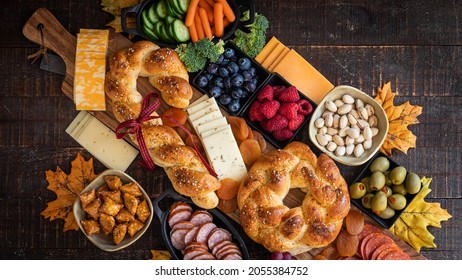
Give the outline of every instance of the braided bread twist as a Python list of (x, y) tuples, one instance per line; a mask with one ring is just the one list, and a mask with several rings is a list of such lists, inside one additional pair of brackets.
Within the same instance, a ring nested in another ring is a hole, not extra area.
[[(299, 142), (292, 142), (283, 149), (272, 151), (264, 155), (253, 165), (241, 184), (238, 194), (238, 202), (241, 224), (249, 237), (266, 247), (271, 252), (289, 252), (293, 255), (308, 251), (313, 248), (326, 246), (334, 240), (340, 231), (343, 220), (350, 208), (350, 203), (348, 187), (337, 166), (327, 155), (321, 154), (318, 159), (306, 144)], [(290, 209), (282, 203), (289, 191), (294, 188), (301, 188), (306, 194), (301, 206)]]
[[(160, 48), (156, 45), (148, 41), (138, 41), (128, 48), (122, 49), (114, 53), (109, 61), (110, 69), (106, 75), (105, 84), (105, 92), (111, 100), (114, 115), (119, 122), (139, 118), (143, 96), (137, 91), (136, 86), (138, 76), (148, 77), (151, 84), (160, 91), (162, 97), (169, 105), (181, 108), (187, 107), (192, 96), (192, 89), (188, 81), (188, 74), (184, 65), (173, 50), (166, 48)], [(181, 194), (191, 197), (194, 203), (200, 207), (207, 209), (215, 208), (218, 204), (219, 200), (214, 191), (221, 187), (218, 179), (211, 175), (193, 148), (184, 145), (183, 141), (174, 129), (163, 125), (157, 120), (150, 120), (142, 124), (141, 128), (144, 141), (155, 164), (162, 167), (171, 181), (175, 190)], [(137, 143), (136, 137), (130, 135), (133, 141)]]

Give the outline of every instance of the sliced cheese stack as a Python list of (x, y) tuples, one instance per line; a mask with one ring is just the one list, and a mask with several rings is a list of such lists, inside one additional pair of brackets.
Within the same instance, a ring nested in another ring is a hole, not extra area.
[(271, 72), (278, 73), (305, 95), (316, 103), (320, 103), (326, 94), (333, 89), (334, 85), (331, 83), (307, 61), (294, 50), (288, 48), (277, 39), (272, 37), (255, 59), (264, 67)]
[(72, 137), (83, 147), (108, 168), (125, 171), (138, 154), (138, 150), (136, 149), (123, 139), (117, 139), (115, 133), (89, 113), (82, 111), (77, 116), (71, 123), (65, 131)]
[(108, 46), (109, 30), (81, 29), (79, 34), (77, 34), (77, 43), (74, 78), (74, 100), (77, 110), (106, 110), (106, 103), (105, 98), (104, 83), (106, 67), (106, 57)]
[(195, 130), (202, 143), (208, 159), (213, 168), (217, 174), (219, 179), (222, 180), (226, 178), (230, 178), (240, 183), (248, 171), (246, 167), (233, 134), (231, 128), (226, 119), (222, 114), (215, 99), (216, 98), (204, 96), (190, 105), (187, 109), (189, 121)]

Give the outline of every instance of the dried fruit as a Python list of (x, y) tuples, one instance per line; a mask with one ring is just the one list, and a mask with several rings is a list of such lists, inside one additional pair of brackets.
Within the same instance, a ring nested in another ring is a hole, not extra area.
[(169, 260), (171, 259), (171, 255), (170, 255), (169, 251), (165, 250), (151, 250), (152, 257), (151, 260)]
[(261, 156), (261, 152), (260, 145), (257, 140), (251, 139), (247, 139), (243, 141), (242, 141), (240, 145), (239, 144), (239, 149), (242, 156), (243, 160), (246, 165), (250, 166)]
[(217, 191), (217, 195), (220, 199), (229, 200), (236, 197), (239, 187), (239, 183), (236, 181), (230, 178), (226, 178), (220, 181), (221, 185), (221, 186)]
[(237, 140), (242, 141), (248, 138), (249, 131), (250, 129), (247, 124), (245, 120), (242, 118), (234, 116), (230, 116), (226, 118), (231, 127), (234, 136)]
[(229, 214), (233, 212), (237, 209), (238, 205), (237, 204), (237, 199), (236, 197), (228, 200), (220, 199), (218, 206), (218, 208), (222, 211), (227, 214)]
[(416, 137), (408, 128), (409, 125), (420, 123), (417, 118), (422, 112), (422, 106), (414, 106), (407, 102), (399, 106), (394, 106), (394, 98), (396, 94), (392, 92), (390, 81), (378, 89), (376, 98), (375, 99), (384, 109), (388, 118), (389, 124), (389, 129), (385, 140), (380, 150), (389, 156), (391, 156), (393, 149), (398, 149), (407, 154), (408, 148), (416, 148)]
[(68, 175), (63, 172), (58, 165), (56, 172), (50, 171), (46, 171), (46, 179), (49, 184), (47, 188), (52, 191), (57, 195), (57, 199), (47, 204), (47, 208), (41, 212), (41, 215), (52, 220), (59, 218), (64, 220), (65, 222), (63, 231), (74, 230), (78, 230), (79, 228), (77, 223), (73, 214), (73, 204), (82, 190), (91, 182), (96, 178), (93, 166), (93, 158), (91, 158), (86, 162), (79, 152), (76, 158), (72, 161), (71, 166), (72, 166), (70, 174)]
[(359, 241), (358, 236), (349, 234), (346, 230), (342, 230), (337, 237), (336, 241), (336, 245), (338, 252), (340, 256), (353, 256), (356, 252), (358, 247)]
[(266, 150), (267, 144), (265, 139), (261, 133), (257, 131), (253, 131), (253, 139), (257, 141), (258, 141), (259, 145), (260, 145), (260, 149), (262, 153)]
[(196, 147), (200, 153), (201, 152), (204, 150), (203, 145), (201, 141), (197, 135), (190, 135), (192, 136), (187, 136), (184, 141), (185, 141), (185, 145), (193, 148)]
[[(186, 123), (188, 116), (187, 112), (183, 110), (178, 108), (171, 107), (167, 109), (166, 109), (162, 115), (163, 116), (162, 120), (164, 125), (172, 127), (177, 127)], [(170, 119), (173, 118), (174, 120)]]
[(363, 230), (364, 224), (364, 219), (363, 215), (359, 212), (355, 210), (350, 210), (346, 217), (345, 218), (345, 225), (347, 232), (351, 235), (357, 235)]

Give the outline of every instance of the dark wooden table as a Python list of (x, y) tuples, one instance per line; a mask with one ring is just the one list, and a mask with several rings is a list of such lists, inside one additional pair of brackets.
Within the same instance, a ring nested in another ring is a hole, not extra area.
[[(395, 151), (392, 158), (420, 175), (434, 178), (426, 201), (441, 203), (453, 217), (440, 228), (430, 228), (438, 247), (434, 249), (423, 249), (422, 254), (429, 259), (462, 259), (462, 187), (462, 129), (461, 124), (462, 90), (462, 1), (358, 1), (313, 1), (289, 0), (285, 1), (256, 1), (256, 10), (267, 16), (270, 22), (267, 39), (274, 35), (289, 47), (293, 48), (308, 60), (335, 85), (352, 85), (372, 95), (384, 82), (391, 81), (393, 89), (399, 93), (394, 102), (400, 104), (408, 100), (424, 108), (419, 124), (409, 127), (417, 137), (417, 147), (406, 154)], [(0, 259), (147, 259), (151, 257), (149, 249), (166, 249), (160, 234), (159, 220), (155, 218), (146, 234), (131, 247), (112, 254), (98, 249), (79, 231), (63, 232), (63, 220), (47, 221), (39, 214), (56, 195), (47, 189), (45, 170), (55, 170), (58, 165), (69, 173), (71, 162), (80, 151), (87, 159), (91, 156), (64, 131), (77, 114), (73, 102), (60, 91), (63, 76), (38, 69), (38, 64), (32, 64), (25, 58), (39, 48), (22, 36), (22, 27), (35, 10), (43, 6), (51, 11), (71, 34), (76, 34), (80, 28), (104, 28), (112, 16), (101, 10), (100, 1), (43, 1), (32, 0), (16, 1), (8, 0), (0, 10), (0, 193)], [(162, 169), (151, 173), (132, 163), (127, 172), (142, 184), (151, 195), (162, 192), (167, 178)], [(265, 259), (270, 255), (262, 247), (248, 241), (252, 258)], [(348, 181), (358, 174), (358, 168), (340, 167)], [(98, 173), (106, 168), (95, 160), (95, 168)], [(308, 142), (308, 136), (305, 130), (297, 139)]]

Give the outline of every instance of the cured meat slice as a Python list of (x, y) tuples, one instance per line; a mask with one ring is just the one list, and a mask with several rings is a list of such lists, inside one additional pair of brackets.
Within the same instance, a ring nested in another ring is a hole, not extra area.
[(200, 227), (195, 226), (189, 230), (186, 234), (184, 238), (184, 242), (186, 246), (187, 246), (192, 243), (195, 239), (196, 234), (199, 228)]
[(371, 258), (369, 259), (373, 260), (377, 260), (378, 255), (384, 251), (385, 250), (391, 247), (396, 246), (396, 244), (394, 243), (386, 243), (381, 245), (377, 248), (376, 248), (372, 254)]
[(194, 227), (194, 224), (193, 224), (188, 221), (180, 221), (175, 224), (174, 225), (171, 229), (171, 231), (173, 231), (177, 229), (190, 229)]
[(195, 256), (192, 260), (216, 260), (216, 259), (211, 253), (207, 252), (205, 253), (203, 253)]
[(219, 250), (223, 247), (229, 244), (233, 244), (233, 242), (229, 240), (224, 240), (218, 243), (212, 248), (209, 248), (212, 250), (212, 254), (216, 255), (216, 254), (218, 251)]
[(203, 224), (212, 222), (213, 221), (213, 217), (208, 211), (204, 210), (195, 210), (191, 215), (189, 218), (189, 221), (194, 224), (194, 225), (199, 226)]
[(170, 208), (169, 213), (172, 214), (176, 211), (183, 210), (187, 210), (191, 212), (193, 211), (191, 205), (185, 202), (179, 201), (175, 202), (170, 206)]
[(365, 248), (370, 239), (372, 238), (374, 233), (370, 233), (370, 234), (364, 237), (362, 241), (358, 247), (360, 251), (360, 255), (362, 259), (365, 259)]
[(395, 247), (398, 249), (388, 251), (387, 253), (381, 256), (381, 260), (410, 260), (410, 256), (402, 251), (398, 246)]
[(211, 231), (218, 227), (213, 223), (209, 222), (209, 223), (202, 224), (199, 228), (195, 237), (195, 240), (198, 242), (202, 243), (207, 244), (208, 238)]
[(365, 223), (363, 227), (363, 229), (358, 235), (359, 243), (360, 245), (362, 241), (368, 234), (376, 232), (381, 232), (381, 230), (376, 226), (371, 224)]
[(231, 253), (235, 253), (239, 255), (242, 255), (240, 250), (237, 248), (227, 248), (223, 250), (222, 250), (215, 255), (216, 258), (220, 260), (222, 260), (227, 254)]
[(222, 260), (242, 260), (242, 259), (241, 255), (234, 253), (230, 252), (232, 253), (226, 254), (228, 255), (223, 256)]
[(201, 254), (208, 253), (207, 251), (199, 248), (194, 248), (190, 250), (184, 252), (183, 259), (186, 260), (191, 260), (195, 257)]
[(171, 231), (171, 240), (172, 244), (176, 249), (181, 250), (185, 249), (186, 245), (185, 244), (185, 236), (189, 231), (191, 229), (177, 229), (173, 231)]
[(372, 259), (372, 255), (377, 248), (383, 244), (387, 244), (394, 243), (392, 239), (382, 233), (372, 233), (370, 238), (364, 248), (364, 253), (363, 258), (367, 260), (371, 260)]
[(177, 223), (181, 221), (187, 221), (191, 215), (191, 212), (187, 210), (181, 210), (169, 215), (168, 221), (170, 228), (174, 228), (172, 227)]
[(224, 240), (228, 240), (231, 241), (231, 234), (226, 230), (222, 228), (216, 228), (214, 229), (213, 229), (209, 236), (207, 245), (208, 245), (209, 248), (211, 248), (215, 247), (215, 245)]

